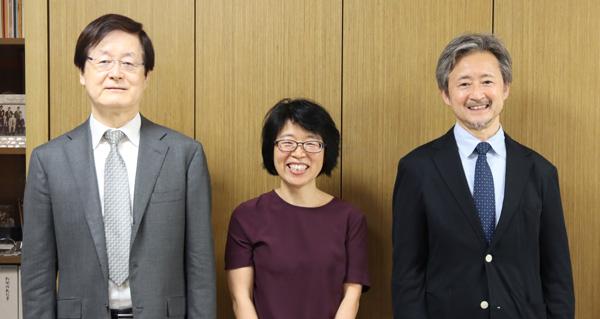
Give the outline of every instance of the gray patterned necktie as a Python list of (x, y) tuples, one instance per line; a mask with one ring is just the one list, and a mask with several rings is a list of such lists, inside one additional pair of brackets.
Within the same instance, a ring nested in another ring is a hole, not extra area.
[(109, 277), (115, 284), (120, 285), (129, 277), (129, 252), (132, 220), (129, 187), (127, 170), (123, 159), (118, 151), (118, 144), (126, 136), (121, 130), (108, 130), (104, 133), (104, 137), (110, 145), (110, 151), (105, 162), (104, 183), (104, 223), (109, 269)]

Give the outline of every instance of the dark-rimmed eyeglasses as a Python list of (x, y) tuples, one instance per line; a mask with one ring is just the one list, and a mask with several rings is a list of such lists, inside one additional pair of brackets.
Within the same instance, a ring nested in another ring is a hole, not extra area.
[(319, 153), (325, 148), (325, 144), (323, 142), (315, 140), (300, 142), (294, 140), (286, 139), (276, 140), (274, 143), (280, 151), (285, 152), (292, 152), (296, 150), (299, 144), (305, 152), (312, 153)]

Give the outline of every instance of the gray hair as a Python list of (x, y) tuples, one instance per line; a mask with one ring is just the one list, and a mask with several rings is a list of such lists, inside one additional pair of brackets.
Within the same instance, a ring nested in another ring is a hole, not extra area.
[(512, 63), (510, 55), (508, 51), (497, 37), (491, 34), (472, 33), (462, 35), (455, 38), (447, 45), (439, 57), (436, 69), (436, 78), (439, 89), (448, 93), (448, 77), (460, 59), (469, 54), (475, 52), (489, 52), (495, 56), (499, 63), (500, 70), (503, 78), (504, 84), (510, 84), (512, 81)]

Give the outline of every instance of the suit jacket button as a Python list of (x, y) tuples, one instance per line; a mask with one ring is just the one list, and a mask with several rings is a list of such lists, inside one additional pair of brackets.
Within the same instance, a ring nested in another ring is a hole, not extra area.
[(489, 306), (488, 302), (484, 300), (484, 302), (483, 300), (480, 304), (481, 309), (487, 309)]
[(487, 254), (485, 257), (485, 261), (488, 263), (492, 262), (493, 258), (491, 254)]

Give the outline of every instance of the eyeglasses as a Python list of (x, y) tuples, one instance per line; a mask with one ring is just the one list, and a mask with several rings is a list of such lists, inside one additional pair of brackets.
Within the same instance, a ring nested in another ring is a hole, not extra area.
[(274, 143), (280, 151), (285, 152), (292, 152), (296, 150), (299, 145), (301, 145), (303, 150), (309, 153), (319, 153), (324, 149), (325, 145), (323, 142), (317, 141), (310, 141), (300, 142), (293, 140), (285, 139), (283, 140), (276, 140)]
[(132, 73), (138, 70), (139, 67), (144, 65), (144, 63), (135, 63), (131, 61), (124, 61), (111, 59), (101, 58), (97, 58), (95, 59), (91, 57), (86, 57), (90, 61), (97, 71), (102, 72), (107, 72), (111, 70), (117, 62), (120, 66), (120, 70), (127, 72)]

